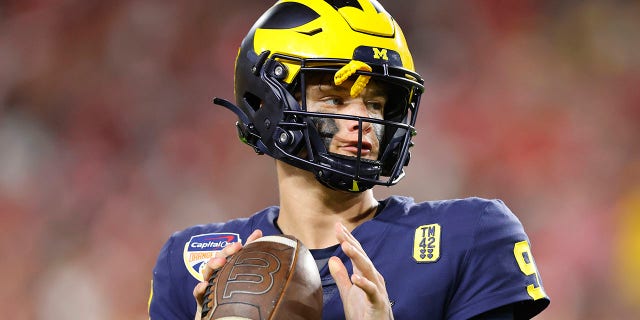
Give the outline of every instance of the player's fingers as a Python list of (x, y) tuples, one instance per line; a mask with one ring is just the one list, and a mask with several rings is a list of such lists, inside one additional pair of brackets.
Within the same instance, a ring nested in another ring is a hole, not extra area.
[(382, 293), (380, 288), (375, 283), (366, 278), (354, 273), (351, 277), (352, 284), (358, 287), (364, 291), (370, 303), (377, 305), (385, 302), (383, 291)]
[(226, 262), (226, 257), (227, 257), (235, 253), (241, 249), (241, 244), (236, 242), (231, 244), (227, 246), (223, 249), (214, 253), (213, 257), (207, 261), (202, 271), (203, 279), (208, 280), (211, 276), (215, 270), (221, 268)]
[(201, 306), (203, 302), (204, 298), (204, 294), (206, 290), (207, 284), (207, 282), (200, 282), (195, 286), (193, 291), (193, 295), (197, 302), (199, 306)]
[[(336, 226), (336, 230), (338, 233), (338, 239), (341, 243), (342, 251), (352, 260), (353, 264), (354, 273), (360, 274), (378, 285), (384, 285), (384, 283), (379, 281), (380, 274), (379, 273), (360, 244), (343, 225), (338, 223)], [(340, 240), (344, 238), (344, 242)]]
[(360, 249), (362, 249), (362, 247), (360, 243), (359, 242), (343, 224), (339, 222), (338, 221), (335, 225), (335, 230), (338, 241), (342, 243), (343, 242), (348, 242)]
[(248, 240), (244, 243), (247, 244), (254, 241), (255, 240), (262, 237), (263, 235), (262, 231), (259, 229), (257, 229), (252, 232), (252, 234), (246, 239)]
[(213, 258), (209, 259), (202, 270), (202, 275), (204, 280), (206, 281), (210, 278), (214, 271), (215, 270), (221, 268), (226, 262), (226, 258), (224, 257), (218, 257), (214, 256)]
[(194, 318), (194, 320), (201, 320), (202, 306), (200, 302), (197, 306), (196, 311)]
[(371, 281), (379, 285), (379, 273), (371, 261), (368, 257), (365, 252), (360, 249), (347, 242), (343, 242), (341, 246), (344, 253), (352, 260), (353, 266), (354, 274), (359, 274)]
[(219, 257), (225, 257), (225, 258), (234, 254), (239, 251), (242, 247), (242, 244), (239, 242), (235, 242), (230, 244), (225, 247), (214, 256)]
[(345, 266), (339, 258), (334, 256), (329, 259), (328, 264), (330, 272), (335, 281), (341, 296), (344, 300), (343, 293), (347, 292), (352, 285), (351, 281), (349, 277), (348, 272)]

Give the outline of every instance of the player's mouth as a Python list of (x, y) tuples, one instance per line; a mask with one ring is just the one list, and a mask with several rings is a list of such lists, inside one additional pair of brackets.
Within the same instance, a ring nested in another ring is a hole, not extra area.
[[(352, 141), (344, 143), (337, 148), (341, 151), (340, 153), (350, 156), (354, 156), (354, 157), (358, 155), (358, 145), (357, 141)], [(372, 151), (372, 144), (366, 141), (362, 141), (360, 151), (361, 149), (361, 157), (367, 157), (371, 155)]]

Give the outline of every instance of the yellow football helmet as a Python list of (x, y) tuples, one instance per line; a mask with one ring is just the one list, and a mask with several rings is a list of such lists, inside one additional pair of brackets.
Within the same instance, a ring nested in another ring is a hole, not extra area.
[[(236, 105), (216, 97), (214, 102), (235, 112), (239, 118), (237, 125), (241, 140), (254, 148), (257, 153), (266, 154), (300, 168), (313, 172), (319, 181), (331, 188), (354, 192), (362, 191), (377, 185), (394, 185), (404, 176), (403, 167), (407, 165), (420, 97), (424, 90), (422, 78), (415, 71), (411, 55), (400, 27), (378, 2), (370, 0), (281, 0), (264, 13), (254, 25), (241, 44), (235, 66), (235, 91)], [(356, 94), (372, 79), (385, 85), (389, 92), (383, 119), (312, 112), (307, 111), (305, 98), (305, 84), (309, 74), (320, 72), (334, 75), (336, 84), (348, 78), (355, 80), (351, 94)], [(325, 137), (318, 127), (318, 118), (343, 119), (373, 123), (384, 128), (377, 160), (361, 158), (362, 131), (359, 135), (357, 156), (345, 156), (329, 152)]]

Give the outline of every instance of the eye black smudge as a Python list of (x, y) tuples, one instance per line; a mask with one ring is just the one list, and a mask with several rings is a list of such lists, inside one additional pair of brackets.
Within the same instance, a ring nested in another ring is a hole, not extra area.
[[(328, 149), (334, 136), (339, 130), (335, 119), (331, 118), (311, 118), (319, 134), (325, 145)], [(376, 136), (378, 141), (382, 141), (384, 135), (385, 127), (383, 124), (374, 123), (370, 123)]]
[(310, 118), (315, 125), (318, 131), (320, 136), (323, 140), (327, 149), (328, 149), (334, 136), (339, 130), (337, 125), (335, 119), (331, 118)]
[(372, 122), (372, 126), (375, 134), (379, 142), (382, 141), (384, 133), (385, 127), (383, 124), (373, 123)]

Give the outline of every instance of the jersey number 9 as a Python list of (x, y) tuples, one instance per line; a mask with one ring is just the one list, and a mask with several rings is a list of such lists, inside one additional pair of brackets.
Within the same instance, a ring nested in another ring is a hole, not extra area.
[(519, 241), (514, 246), (514, 252), (515, 258), (520, 269), (526, 276), (536, 275), (533, 279), (534, 283), (527, 286), (527, 291), (530, 296), (535, 300), (537, 300), (546, 297), (546, 295), (543, 289), (540, 284), (540, 278), (531, 251), (530, 247), (527, 241)]

